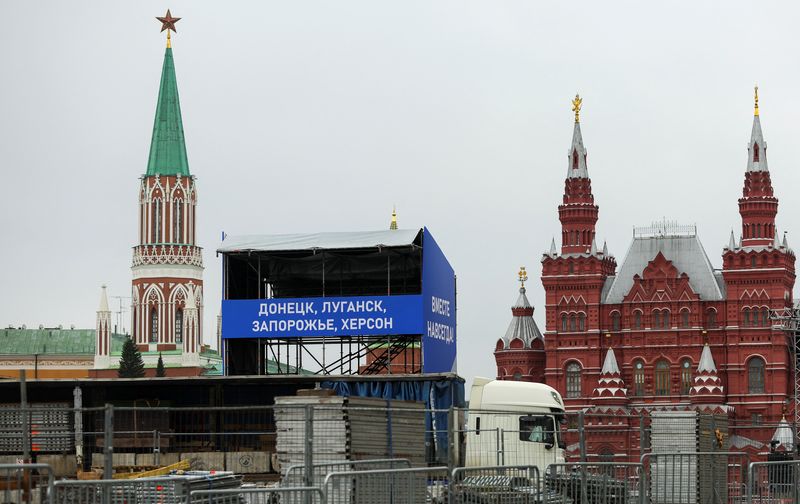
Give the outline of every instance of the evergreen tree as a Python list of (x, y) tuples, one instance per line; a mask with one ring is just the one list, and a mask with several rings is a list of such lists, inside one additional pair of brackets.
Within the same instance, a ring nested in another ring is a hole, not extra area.
[(159, 353), (159, 357), (157, 362), (156, 371), (156, 377), (164, 377), (166, 376), (165, 369), (161, 353)]
[(118, 376), (121, 378), (139, 378), (145, 376), (143, 360), (140, 352), (130, 337), (128, 337), (123, 345), (122, 354), (120, 361), (120, 366), (118, 370)]

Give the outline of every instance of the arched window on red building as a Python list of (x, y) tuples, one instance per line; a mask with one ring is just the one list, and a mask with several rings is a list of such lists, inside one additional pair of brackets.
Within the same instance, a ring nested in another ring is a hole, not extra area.
[(611, 313), (612, 329), (612, 330), (617, 331), (619, 331), (621, 327), (621, 317), (619, 312), (615, 311)]
[(573, 362), (566, 367), (566, 394), (567, 398), (576, 398), (581, 397), (582, 393), (581, 374), (582, 370), (580, 364)]
[(764, 385), (765, 383), (765, 363), (763, 359), (759, 357), (752, 357), (748, 363), (748, 392), (751, 394), (757, 394), (764, 393), (765, 389)]
[(634, 381), (634, 396), (643, 396), (645, 389), (644, 383), (645, 379), (644, 370), (644, 363), (640, 360), (636, 360), (634, 363), (634, 369), (633, 373)]
[(642, 312), (638, 310), (635, 310), (633, 314), (634, 321), (634, 325), (633, 323), (635, 329), (641, 329), (642, 325)]
[(692, 367), (690, 359), (684, 359), (681, 363), (681, 395), (688, 395), (691, 389), (693, 380), (692, 373)]
[(665, 360), (661, 360), (655, 365), (654, 382), (655, 395), (662, 396), (670, 395), (670, 368), (669, 363)]

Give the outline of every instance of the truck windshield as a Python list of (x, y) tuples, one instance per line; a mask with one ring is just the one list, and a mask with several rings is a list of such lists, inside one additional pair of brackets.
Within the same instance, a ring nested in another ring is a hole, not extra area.
[(554, 443), (555, 424), (552, 417), (546, 416), (523, 416), (519, 418), (519, 439), (522, 441), (552, 444)]

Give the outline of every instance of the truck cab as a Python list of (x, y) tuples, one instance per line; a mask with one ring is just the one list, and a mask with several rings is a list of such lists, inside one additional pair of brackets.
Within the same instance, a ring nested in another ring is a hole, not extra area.
[(552, 387), (539, 383), (493, 380), (475, 377), (470, 394), (469, 412), (464, 430), (466, 443), (465, 462), (466, 467), (524, 465), (536, 465), (542, 472), (550, 464), (565, 462), (565, 447), (560, 426), (566, 417), (561, 395)]

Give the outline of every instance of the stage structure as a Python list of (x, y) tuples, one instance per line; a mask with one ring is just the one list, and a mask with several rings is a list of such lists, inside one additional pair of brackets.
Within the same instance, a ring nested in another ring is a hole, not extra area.
[(277, 235), (226, 236), (217, 252), (223, 256), (222, 341), (225, 375), (301, 374), (310, 372), (324, 375), (387, 374), (400, 364), (406, 373), (456, 373), (456, 278), (453, 269), (427, 228), (411, 230)]

